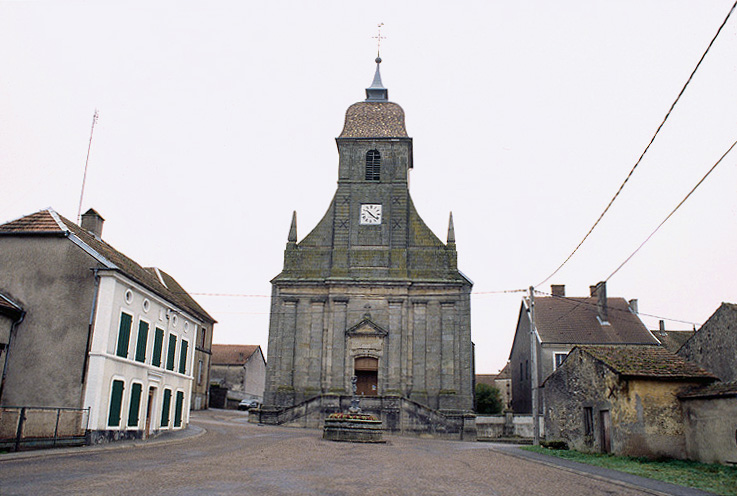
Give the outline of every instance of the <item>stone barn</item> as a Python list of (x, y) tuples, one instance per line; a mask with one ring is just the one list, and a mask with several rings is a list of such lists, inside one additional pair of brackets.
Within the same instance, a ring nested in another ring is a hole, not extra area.
[(660, 347), (633, 345), (629, 346), (579, 346), (573, 349), (564, 362), (544, 383), (545, 419), (546, 439), (551, 440), (565, 440), (572, 449), (586, 452), (602, 452), (632, 456), (687, 458), (683, 416), (678, 394), (715, 381), (716, 377), (703, 369)]

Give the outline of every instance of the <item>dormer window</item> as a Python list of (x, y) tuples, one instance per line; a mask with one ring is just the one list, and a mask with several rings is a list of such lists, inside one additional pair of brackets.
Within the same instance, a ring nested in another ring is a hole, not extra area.
[(380, 181), (380, 174), (381, 158), (380, 153), (376, 150), (369, 150), (366, 155), (366, 159), (365, 180), (370, 181)]

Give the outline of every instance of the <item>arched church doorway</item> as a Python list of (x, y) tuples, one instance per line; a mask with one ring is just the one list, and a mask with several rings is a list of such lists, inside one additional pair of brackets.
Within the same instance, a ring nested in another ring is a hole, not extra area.
[(362, 396), (374, 396), (378, 394), (377, 386), (378, 380), (378, 359), (371, 357), (359, 357), (355, 359), (354, 369), (357, 380), (356, 385), (356, 394)]

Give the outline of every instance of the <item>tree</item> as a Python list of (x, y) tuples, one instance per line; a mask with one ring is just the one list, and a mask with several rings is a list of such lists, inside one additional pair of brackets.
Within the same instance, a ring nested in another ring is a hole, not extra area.
[(475, 409), (477, 414), (497, 414), (502, 412), (502, 403), (500, 391), (496, 387), (481, 383), (477, 383), (475, 388), (476, 398), (476, 402)]

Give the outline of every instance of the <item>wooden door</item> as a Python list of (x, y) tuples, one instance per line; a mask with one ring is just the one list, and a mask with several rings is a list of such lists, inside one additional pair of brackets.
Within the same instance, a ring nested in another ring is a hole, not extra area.
[(147, 403), (145, 423), (144, 438), (148, 438), (151, 432), (151, 416), (153, 408), (154, 397), (155, 389), (154, 387), (150, 387), (148, 395), (148, 399)]
[(601, 410), (600, 413), (601, 441), (601, 449), (603, 453), (609, 453), (611, 450), (611, 429), (610, 412), (607, 410)]
[(378, 394), (378, 359), (370, 357), (360, 357), (355, 359), (355, 364), (354, 369), (357, 380), (356, 387), (356, 394), (360, 396), (374, 396)]

